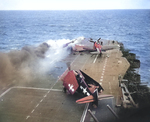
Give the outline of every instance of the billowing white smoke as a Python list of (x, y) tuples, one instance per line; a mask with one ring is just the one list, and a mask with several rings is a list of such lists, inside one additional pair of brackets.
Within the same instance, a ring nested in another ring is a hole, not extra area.
[(7, 53), (1, 53), (0, 51), (0, 83), (5, 82), (12, 82), (13, 80), (24, 81), (31, 81), (34, 79), (32, 78), (40, 77), (44, 72), (44, 74), (51, 70), (54, 66), (54, 68), (57, 67), (57, 62), (58, 62), (64, 59), (70, 54), (71, 46), (73, 46), (75, 44), (80, 42), (83, 38), (84, 37), (80, 37), (80, 38), (72, 40), (67, 39), (55, 40), (51, 40), (47, 41), (47, 43), (40, 44), (38, 47), (30, 47), (26, 46), (21, 49), (22, 50), (17, 50), (11, 51)]
[(50, 47), (48, 51), (47, 51), (45, 55), (45, 59), (43, 59), (45, 60), (41, 59), (40, 64), (41, 68), (39, 69), (43, 72), (45, 72), (50, 71), (54, 66), (55, 68), (55, 66), (57, 62), (62, 60), (63, 59), (67, 56), (69, 55), (70, 51), (66, 49), (68, 49), (68, 47), (63, 47), (63, 45), (71, 41), (72, 40), (68, 40), (62, 39), (63, 40), (58, 40), (54, 41), (56, 40), (51, 40), (47, 41), (48, 45), (50, 45)]
[(64, 59), (70, 54), (71, 48), (73, 46), (77, 43), (79, 43), (85, 38), (83, 37), (79, 37), (79, 38), (72, 40), (67, 39), (53, 40), (49, 40), (48, 39), (47, 44), (51, 46), (50, 47), (48, 51), (46, 53), (44, 61), (43, 58), (40, 63), (41, 68), (40, 68), (42, 72), (46, 72), (51, 70), (53, 67), (57, 67), (56, 64), (58, 62)]

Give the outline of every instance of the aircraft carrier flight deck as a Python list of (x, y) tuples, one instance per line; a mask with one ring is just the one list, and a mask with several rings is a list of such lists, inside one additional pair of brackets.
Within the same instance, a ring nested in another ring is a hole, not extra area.
[[(114, 116), (112, 112), (108, 109), (108, 105), (110, 107), (117, 113), (116, 105), (118, 106), (122, 104), (121, 97), (122, 99), (122, 90), (119, 86), (119, 80), (122, 79), (130, 65), (126, 59), (122, 56), (122, 52), (118, 49), (112, 49), (114, 50), (109, 50), (103, 53), (102, 56), (96, 55), (91, 56), (91, 54), (87, 52), (76, 52), (71, 54), (61, 61), (57, 62), (57, 66), (54, 66), (54, 70), (50, 72), (47, 76), (37, 80), (35, 78), (34, 82), (19, 83), (14, 85), (9, 84), (6, 88), (1, 91), (0, 98), (0, 122), (88, 122), (95, 121), (92, 116), (93, 114), (100, 122), (111, 121), (116, 121), (116, 116)], [(99, 83), (101, 84), (105, 91), (101, 94), (109, 94), (114, 96), (114, 98), (102, 100), (99, 101), (99, 105), (97, 109), (91, 107), (89, 103), (83, 104), (77, 104), (75, 101), (81, 97), (77, 94), (71, 95), (63, 92), (63, 88), (62, 81), (59, 80), (59, 77), (67, 68), (66, 62), (70, 62), (71, 69), (76, 70), (81, 70), (91, 77)], [(91, 111), (92, 115), (90, 113), (89, 110)]]

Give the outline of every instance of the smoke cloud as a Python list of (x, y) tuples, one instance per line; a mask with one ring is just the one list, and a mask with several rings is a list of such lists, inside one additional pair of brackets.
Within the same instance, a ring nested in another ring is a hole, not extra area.
[(22, 50), (17, 50), (11, 51), (8, 53), (4, 53), (0, 52), (0, 83), (9, 82), (15, 80), (19, 80), (19, 79), (23, 80), (27, 80), (31, 78), (38, 64), (38, 62), (40, 59), (44, 59), (46, 51), (51, 47), (46, 43), (44, 43), (36, 47), (32, 47), (26, 46), (21, 49)]
[[(70, 54), (71, 50), (71, 44), (69, 42), (71, 42), (71, 40), (61, 39), (63, 40), (51, 40), (47, 41), (48, 45), (52, 46), (51, 47), (46, 53), (45, 55), (45, 59), (44, 60), (40, 60), (40, 62), (39, 62), (41, 67), (40, 70), (42, 72), (47, 72), (51, 70), (56, 67), (57, 67), (57, 62), (62, 61), (64, 59)], [(68, 45), (65, 44), (69, 43)]]
[(50, 40), (45, 43), (43, 43), (37, 47), (27, 46), (24, 47), (20, 50), (14, 50), (7, 53), (4, 53), (0, 52), (0, 84), (1, 82), (0, 90), (3, 86), (3, 85), (11, 83), (14, 81), (15, 83), (18, 82), (30, 82), (34, 80), (34, 78), (41, 77), (41, 75), (45, 74), (50, 72), (51, 69), (57, 67), (57, 64), (64, 59), (69, 55), (71, 51), (71, 47), (82, 40), (84, 38), (82, 37), (79, 38), (74, 40), (65, 39), (57, 40)]

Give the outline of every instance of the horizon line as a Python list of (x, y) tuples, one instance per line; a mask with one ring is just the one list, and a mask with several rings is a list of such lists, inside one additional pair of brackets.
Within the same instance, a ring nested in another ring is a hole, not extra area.
[(80, 10), (78, 11), (83, 10), (150, 10), (150, 8), (135, 8), (137, 9), (133, 8), (129, 8), (131, 9), (8, 9), (4, 10), (6, 9), (2, 10), (0, 8), (0, 11), (70, 11), (68, 10), (72, 11), (70, 10), (76, 11)]

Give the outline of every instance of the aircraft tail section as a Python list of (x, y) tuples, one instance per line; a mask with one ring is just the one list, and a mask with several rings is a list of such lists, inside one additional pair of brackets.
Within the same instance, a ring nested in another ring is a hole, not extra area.
[(92, 102), (94, 101), (94, 97), (91, 95), (80, 99), (75, 102), (79, 104)]
[(98, 91), (96, 90), (93, 94), (86, 97), (80, 99), (75, 102), (79, 104), (80, 104), (93, 102), (93, 105), (94, 103), (97, 107), (98, 105)]
[(98, 95), (98, 91), (96, 90), (92, 95), (82, 98), (76, 101), (76, 103), (80, 104), (93, 102), (93, 105), (94, 103), (97, 107), (98, 105), (98, 100), (109, 99), (114, 97), (111, 95)]

